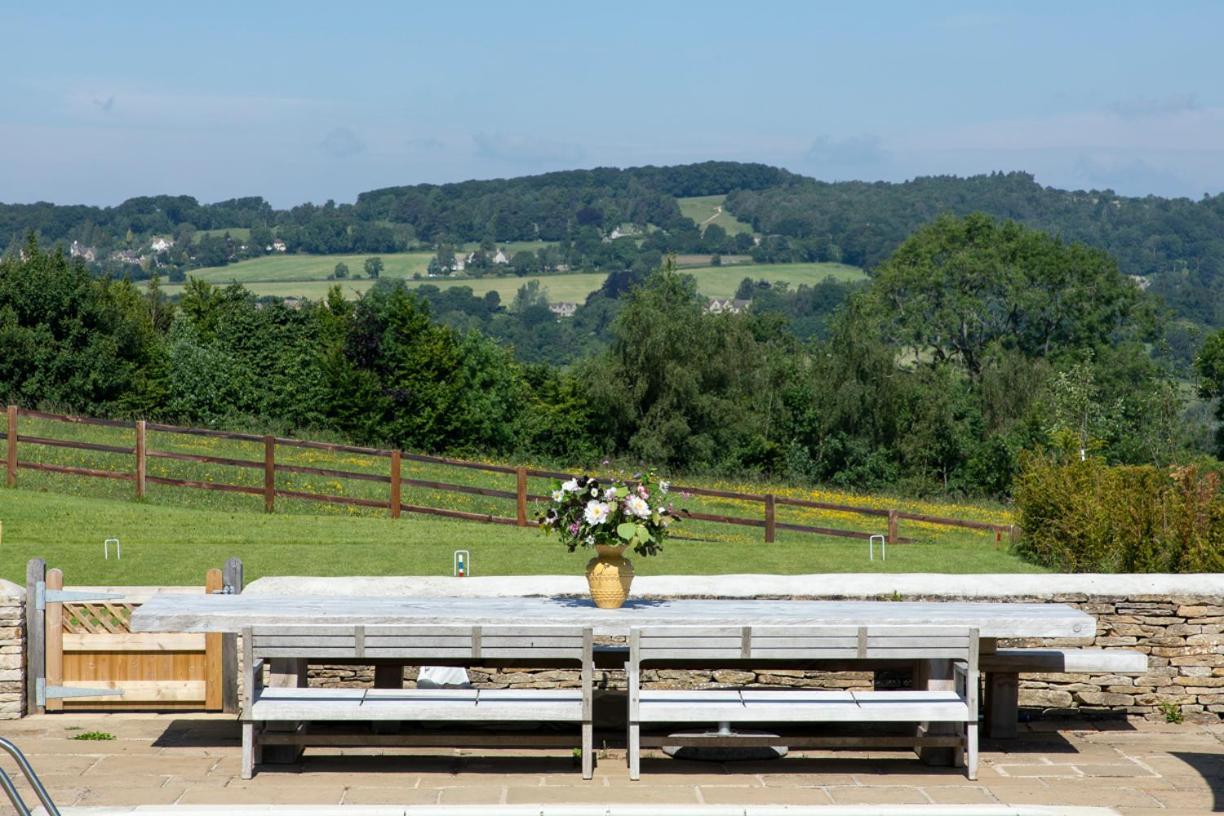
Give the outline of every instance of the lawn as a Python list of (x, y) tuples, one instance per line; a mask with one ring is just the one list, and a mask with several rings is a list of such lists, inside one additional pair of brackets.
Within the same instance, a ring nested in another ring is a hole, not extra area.
[(682, 215), (691, 219), (704, 230), (706, 225), (715, 224), (720, 226), (730, 235), (753, 232), (751, 225), (740, 221), (726, 211), (724, 205), (726, 195), (705, 196), (681, 198), (677, 199)]
[[(265, 514), (254, 510), (217, 510), (4, 488), (0, 493), (4, 539), (0, 549), (0, 576), (24, 584), (25, 561), (36, 556), (63, 570), (69, 583), (90, 585), (201, 584), (206, 570), (235, 555), (243, 559), (247, 581), (266, 575), (450, 575), (454, 549), (470, 549), (473, 575), (545, 574), (580, 574), (590, 553), (567, 553), (562, 545), (535, 530), (407, 515), (399, 520), (371, 517), (290, 513)], [(784, 534), (775, 542), (676, 539), (668, 543), (662, 556), (652, 559), (634, 558), (638, 574), (877, 572), (1025, 572), (1038, 570), (997, 549), (982, 537), (954, 536), (892, 547), (887, 561), (868, 561), (865, 542)], [(123, 544), (123, 559), (103, 559), (102, 542), (116, 536)]]
[[(0, 491), (0, 514), (4, 539), (0, 547), (0, 576), (20, 581), (26, 559), (37, 555), (69, 571), (70, 581), (81, 583), (196, 583), (205, 570), (234, 554), (244, 559), (249, 574), (448, 574), (454, 549), (471, 549), (476, 574), (580, 572), (585, 556), (571, 553), (532, 530), (406, 514), (393, 522), (383, 510), (277, 498), (277, 513), (263, 514), (261, 497), (149, 484), (145, 500), (134, 500), (132, 483), (22, 469), (18, 473), (18, 488)], [(865, 541), (782, 531), (774, 544), (764, 544), (761, 529), (686, 520), (664, 558), (639, 564), (642, 574), (667, 573), (884, 571), (889, 572), (1022, 572), (1039, 570), (1013, 556), (991, 534), (904, 522), (900, 533), (915, 540), (890, 549), (888, 562), (868, 562)], [(920, 501), (793, 486), (694, 480), (691, 485), (741, 492), (760, 492), (826, 502), (1008, 523), (1011, 515), (999, 505)], [(261, 462), (261, 444), (150, 431), (148, 449)], [(208, 482), (262, 486), (262, 470), (149, 458), (148, 475)], [(130, 455), (21, 444), (19, 460), (130, 472), (134, 462)], [(513, 491), (514, 476), (436, 464), (404, 461), (403, 478)], [(405, 485), (404, 503), (513, 516), (513, 503), (504, 499)], [(278, 489), (386, 500), (387, 486), (383, 483), (279, 472)], [(387, 474), (387, 459), (346, 453), (278, 447), (277, 462), (299, 466)], [(22, 417), (20, 434), (125, 446), (132, 445), (132, 430), (56, 423)], [(777, 521), (882, 533), (883, 518), (778, 505)], [(681, 509), (760, 519), (760, 502), (676, 495)], [(102, 560), (102, 540), (114, 536), (123, 541), (124, 561)], [(527, 489), (540, 495), (552, 487), (547, 480), (532, 478)]]
[[(730, 298), (744, 277), (787, 282), (793, 287), (803, 283), (811, 285), (830, 277), (845, 281), (866, 278), (859, 268), (838, 264), (799, 263), (795, 264), (748, 264), (687, 268), (682, 271), (697, 277), (699, 291), (708, 296)], [(351, 271), (359, 270), (365, 256), (281, 256), (260, 261), (311, 263), (297, 269), (301, 279), (294, 279), (289, 267), (266, 266), (264, 274), (283, 274), (281, 278), (263, 281), (239, 280), (247, 289), (258, 295), (320, 299), (337, 283), (348, 298), (370, 289), (374, 282), (368, 279), (329, 281), (325, 279), (339, 258), (345, 259)], [(506, 304), (528, 280), (538, 280), (552, 302), (583, 302), (589, 293), (599, 288), (607, 277), (604, 273), (571, 273), (566, 274), (526, 277), (492, 277), (465, 279), (443, 279), (407, 280), (409, 287), (430, 284), (440, 287), (467, 286), (478, 296), (496, 290)], [(403, 264), (395, 275), (390, 273), (390, 259), (403, 259), (417, 253), (383, 256), (388, 265), (383, 278), (402, 278)], [(229, 270), (230, 278), (212, 277), (206, 279), (219, 284), (230, 283), (234, 271), (244, 264), (236, 264), (219, 270)], [(181, 293), (182, 285), (167, 285), (162, 288), (168, 294)], [(318, 279), (309, 281), (307, 272), (323, 275)], [(423, 255), (426, 265), (430, 256)]]

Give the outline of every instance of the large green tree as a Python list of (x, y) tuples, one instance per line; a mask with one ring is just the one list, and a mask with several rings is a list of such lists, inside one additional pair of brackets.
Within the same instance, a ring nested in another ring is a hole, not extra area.
[(1139, 289), (1119, 272), (1115, 262), (1102, 251), (1063, 241), (1040, 231), (976, 214), (961, 218), (944, 216), (917, 231), (879, 268), (869, 295), (871, 313), (886, 340), (920, 360), (957, 361), (976, 379), (991, 346), (1014, 349), (1030, 357), (1051, 357), (1069, 349), (1092, 348), (1110, 344), (1122, 330), (1131, 328), (1139, 302)]

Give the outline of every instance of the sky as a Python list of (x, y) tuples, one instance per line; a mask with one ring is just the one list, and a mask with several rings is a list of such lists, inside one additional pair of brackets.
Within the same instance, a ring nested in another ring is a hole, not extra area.
[(393, 185), (517, 176), (560, 169), (733, 160), (765, 162), (825, 180), (902, 180), (918, 176), (1026, 170), (1047, 186), (1196, 198), (1224, 191), (1224, 2), (852, 2), (527, 2), (274, 2), (117, 3), (4, 0), (0, 19), (0, 203), (44, 201), (113, 205), (138, 194), (188, 194), (206, 202), (260, 194), (279, 208), (309, 201), (353, 201), (360, 191)]

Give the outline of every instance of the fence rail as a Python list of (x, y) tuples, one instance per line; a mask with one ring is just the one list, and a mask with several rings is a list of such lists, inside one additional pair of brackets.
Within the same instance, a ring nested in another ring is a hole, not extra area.
[[(405, 512), (472, 521), (525, 527), (531, 524), (527, 511), (529, 502), (547, 501), (548, 497), (528, 492), (528, 478), (571, 478), (571, 473), (541, 469), (490, 464), (388, 449), (208, 429), (192, 428), (151, 422), (111, 420), (50, 413), (8, 406), (6, 435), (6, 485), (15, 486), (19, 470), (42, 471), (134, 482), (136, 497), (144, 497), (148, 483), (173, 487), (263, 496), (266, 512), (274, 512), (277, 498), (385, 509), (393, 519)], [(824, 510), (884, 519), (887, 526), (882, 534), (891, 545), (912, 541), (898, 533), (901, 520), (939, 526), (993, 532), (997, 543), (1016, 534), (1015, 526), (917, 513), (902, 510), (839, 504), (773, 495), (676, 485), (671, 490), (693, 496), (759, 503), (763, 512), (755, 518), (685, 510), (686, 518), (718, 524), (763, 528), (765, 542), (774, 542), (778, 530), (836, 537), (866, 539), (872, 532), (777, 521), (776, 506)], [(150, 431), (264, 444), (263, 460), (193, 454), (147, 448), (146, 435)], [(19, 421), (22, 417), (62, 423), (111, 427), (134, 431), (135, 439), (131, 447), (19, 434)], [(263, 486), (255, 486), (148, 475), (146, 466), (149, 458), (264, 471)], [(126, 472), (19, 460), (18, 445), (46, 446), (134, 457), (132, 470)], [(402, 498), (403, 486), (513, 501), (516, 509), (514, 517), (405, 503)], [(277, 488), (277, 473), (309, 475), (388, 484), (387, 499), (372, 499)], [(306, 466), (276, 461), (277, 447), (298, 448), (359, 455), (389, 460), (386, 474)], [(402, 477), (402, 461), (442, 465), (516, 477), (514, 490)]]

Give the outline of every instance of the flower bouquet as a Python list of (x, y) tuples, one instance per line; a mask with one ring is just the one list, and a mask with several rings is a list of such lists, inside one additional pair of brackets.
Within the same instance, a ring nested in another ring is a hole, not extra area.
[(659, 554), (671, 524), (678, 519), (668, 499), (669, 485), (664, 481), (657, 481), (651, 472), (628, 480), (602, 480), (586, 476), (573, 478), (557, 484), (551, 495), (550, 507), (540, 520), (542, 529), (556, 534), (572, 553), (580, 546), (596, 548), (598, 555), (587, 564), (587, 576), (596, 605), (602, 608), (615, 608), (621, 606), (628, 594), (634, 573), (631, 563), (622, 556), (627, 547), (643, 557)]

